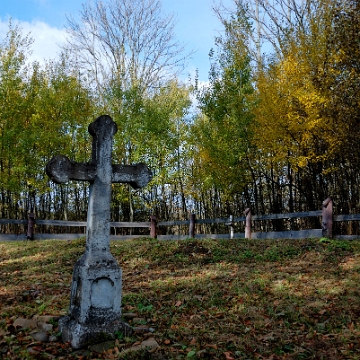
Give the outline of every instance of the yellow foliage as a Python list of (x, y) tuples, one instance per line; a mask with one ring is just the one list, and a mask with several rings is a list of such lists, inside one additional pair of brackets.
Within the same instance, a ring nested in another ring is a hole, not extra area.
[(323, 70), (321, 62), (322, 58), (320, 53), (314, 64), (314, 57), (308, 52), (320, 50), (315, 48), (301, 51), (298, 44), (294, 44), (291, 50), (285, 57), (275, 64), (267, 71), (259, 74), (257, 80), (257, 88), (260, 101), (256, 111), (256, 118), (255, 143), (261, 149), (263, 154), (269, 154), (272, 162), (289, 163), (298, 168), (303, 168), (309, 163), (323, 161), (332, 156), (333, 152), (338, 149), (339, 144), (337, 140), (338, 136), (333, 130), (333, 124), (326, 116), (326, 111), (330, 100), (319, 91), (314, 85), (314, 67), (319, 75)]

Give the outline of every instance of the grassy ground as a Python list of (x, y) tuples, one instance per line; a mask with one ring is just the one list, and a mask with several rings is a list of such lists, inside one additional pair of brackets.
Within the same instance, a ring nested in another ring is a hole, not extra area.
[[(74, 263), (84, 251), (84, 241), (41, 241), (14, 243), (0, 243), (0, 358), (11, 359), (198, 359), (360, 359), (360, 241), (347, 242), (314, 239), (294, 240), (212, 240), (160, 241), (149, 239), (112, 242), (111, 250), (123, 270), (123, 313), (134, 313), (135, 318), (128, 321), (132, 326), (146, 325), (154, 329), (154, 333), (138, 333), (126, 338), (121, 336), (102, 351), (93, 348), (76, 352), (60, 341), (56, 322), (52, 331), (53, 341), (44, 343), (36, 342), (29, 336), (30, 330), (14, 330), (12, 324), (18, 318), (31, 318), (35, 315), (66, 315), (69, 303), (71, 275)], [(149, 337), (154, 338), (160, 347), (148, 350), (135, 347)]]

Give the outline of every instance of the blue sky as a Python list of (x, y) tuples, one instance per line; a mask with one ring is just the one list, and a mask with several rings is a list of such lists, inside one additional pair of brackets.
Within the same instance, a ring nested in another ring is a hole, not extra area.
[[(35, 41), (33, 47), (33, 54), (32, 58), (40, 61), (44, 59), (56, 58), (58, 50), (58, 44), (64, 42), (64, 26), (66, 22), (66, 15), (70, 15), (76, 18), (85, 0), (0, 0), (0, 39), (5, 35), (8, 28), (8, 21), (9, 17), (19, 22), (25, 34), (31, 32), (31, 36)], [(175, 29), (178, 40), (186, 46), (186, 51), (197, 51), (190, 60), (184, 78), (189, 74), (194, 77), (195, 69), (199, 69), (199, 76), (201, 81), (206, 81), (208, 77), (209, 65), (208, 53), (214, 45), (214, 38), (222, 28), (212, 9), (213, 4), (218, 4), (221, 0), (162, 0), (163, 9), (165, 14), (174, 13), (177, 20), (177, 24)], [(233, 0), (222, 0), (224, 4), (231, 5)]]

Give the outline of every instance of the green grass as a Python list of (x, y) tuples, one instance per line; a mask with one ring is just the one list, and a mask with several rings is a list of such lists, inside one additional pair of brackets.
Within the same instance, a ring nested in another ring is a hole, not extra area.
[[(135, 334), (125, 339), (119, 333), (113, 347), (102, 353), (91, 351), (74, 352), (68, 345), (58, 341), (34, 345), (28, 331), (8, 333), (9, 326), (18, 317), (30, 318), (34, 315), (65, 315), (68, 309), (73, 265), (84, 251), (86, 241), (44, 241), (0, 243), (0, 327), (4, 340), (0, 340), (0, 357), (7, 359), (28, 359), (39, 358), (39, 353), (32, 356), (27, 349), (30, 345), (41, 347), (41, 358), (86, 359), (116, 358), (127, 359), (314, 359), (360, 359), (360, 289), (360, 241), (337, 241), (326, 239), (282, 240), (210, 240), (160, 241), (143, 239), (111, 243), (111, 250), (123, 270), (123, 312), (135, 312), (136, 318), (128, 321), (131, 326), (145, 325), (156, 330), (151, 334)], [(160, 346), (155, 352), (144, 350), (123, 352), (150, 336), (154, 337)], [(55, 324), (52, 335), (59, 335)]]

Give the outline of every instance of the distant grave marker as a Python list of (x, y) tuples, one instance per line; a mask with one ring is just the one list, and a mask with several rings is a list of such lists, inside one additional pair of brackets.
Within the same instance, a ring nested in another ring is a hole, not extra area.
[(113, 337), (115, 332), (119, 331), (125, 334), (131, 332), (130, 326), (123, 322), (121, 316), (122, 272), (115, 259), (110, 252), (110, 217), (111, 183), (128, 183), (135, 188), (140, 188), (148, 184), (153, 176), (145, 164), (129, 165), (112, 165), (112, 145), (113, 137), (117, 130), (117, 126), (109, 116), (105, 115), (98, 118), (90, 124), (88, 129), (93, 138), (92, 147), (92, 157), (90, 163), (77, 163), (70, 161), (67, 157), (59, 155), (50, 160), (46, 167), (47, 174), (55, 183), (63, 183), (69, 180), (90, 181), (90, 190), (87, 219), (86, 249), (84, 255), (75, 263), (72, 281), (70, 305), (68, 316), (61, 318), (59, 324), (64, 342), (71, 342), (72, 348), (80, 348), (90, 343), (100, 341), (107, 337)]

